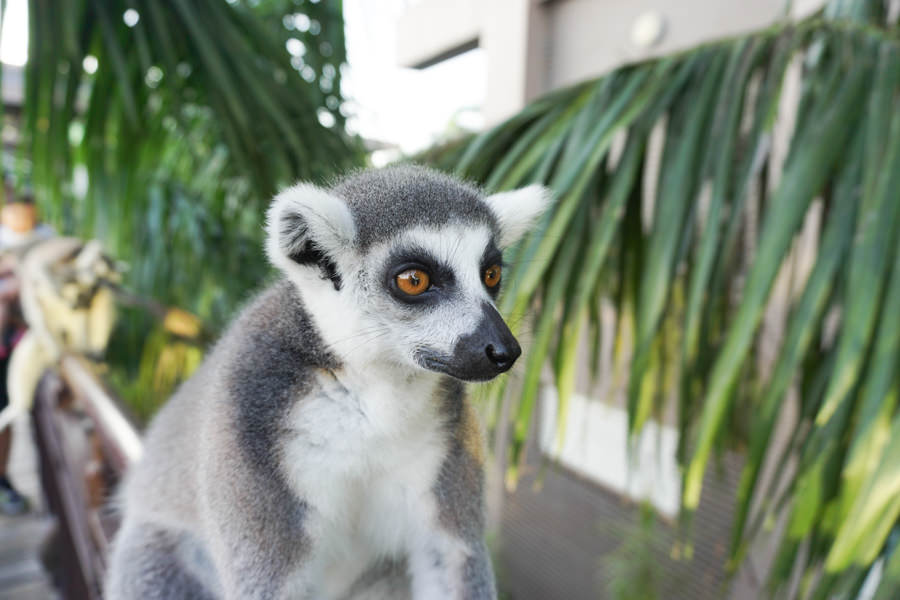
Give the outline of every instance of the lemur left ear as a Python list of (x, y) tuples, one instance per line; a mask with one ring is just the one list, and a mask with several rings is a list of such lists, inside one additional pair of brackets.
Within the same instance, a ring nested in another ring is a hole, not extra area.
[(552, 195), (549, 189), (539, 185), (533, 185), (517, 190), (497, 193), (487, 197), (485, 201), (497, 219), (500, 229), (500, 248), (506, 248), (515, 244), (533, 225), (543, 214), (552, 203)]
[(299, 267), (317, 267), (322, 271), (322, 275), (333, 282), (336, 289), (340, 289), (341, 281), (336, 269), (335, 257), (353, 243), (356, 233), (355, 225), (349, 209), (343, 200), (311, 184), (298, 184), (282, 191), (274, 199), (267, 213), (267, 233), (266, 252), (273, 265), (286, 272), (294, 271)]

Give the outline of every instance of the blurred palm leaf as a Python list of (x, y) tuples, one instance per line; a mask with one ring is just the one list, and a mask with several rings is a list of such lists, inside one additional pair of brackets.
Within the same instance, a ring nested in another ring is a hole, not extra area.
[[(125, 283), (136, 292), (194, 312), (216, 331), (244, 298), (269, 273), (261, 251), (261, 217), (270, 197), (280, 187), (297, 179), (324, 180), (363, 161), (360, 143), (344, 134), (340, 74), (345, 57), (341, 3), (292, 0), (81, 0), (77, 1), (29, 0), (30, 36), (21, 169), (31, 182), (45, 217), (62, 230), (102, 239), (111, 253), (131, 265)], [(128, 311), (110, 354), (113, 360), (127, 358), (134, 377), (150, 322), (140, 311)]]
[[(499, 190), (542, 181), (556, 191), (557, 203), (535, 232), (512, 251), (512, 274), (500, 305), (515, 325), (527, 314), (535, 324), (520, 397), (511, 417), (511, 476), (514, 480), (540, 387), (540, 368), (551, 358), (560, 399), (558, 422), (564, 425), (566, 401), (575, 387), (575, 365), (583, 335), (599, 332), (598, 294), (609, 298), (618, 313), (617, 351), (630, 346), (630, 376), (625, 392), (632, 436), (654, 415), (661, 419), (667, 399), (677, 402), (685, 518), (696, 510), (710, 456), (717, 447), (750, 447), (739, 491), (731, 559), (736, 567), (761, 522), (783, 513), (791, 516), (769, 585), (782, 589), (794, 572), (805, 573), (800, 591), (819, 597), (856, 590), (878, 557), (893, 555), (883, 586), (896, 586), (896, 554), (887, 540), (898, 525), (897, 398), (900, 381), (900, 138), (900, 29), (887, 22), (886, 3), (836, 1), (810, 19), (633, 66), (541, 98), (507, 121), (471, 139), (430, 151), (424, 159)], [(791, 248), (809, 214), (822, 211), (815, 258), (787, 296), (772, 293), (775, 280), (796, 258)], [(755, 356), (763, 315), (775, 302), (790, 305), (782, 341), (770, 368)], [(784, 162), (771, 153), (777, 124), (790, 106), (781, 95), (791, 73), (799, 73), (799, 100)], [(790, 389), (796, 390), (801, 419), (786, 445), (772, 436)], [(665, 132), (659, 160), (650, 160), (652, 130)], [(800, 458), (799, 472), (792, 477), (784, 467), (786, 455)], [(763, 482), (759, 476), (768, 459), (775, 467), (775, 477)], [(655, 180), (655, 196), (646, 199), (641, 182)], [(489, 400), (499, 402), (503, 383), (488, 389)]]
[[(340, 4), (276, 0), (248, 3), (217, 0), (137, 0), (57, 2), (34, 0), (29, 3), (31, 35), (26, 78), (25, 153), (32, 162), (30, 176), (42, 208), (51, 220), (66, 228), (104, 238), (116, 255), (134, 263), (133, 281), (145, 292), (152, 290), (164, 300), (207, 315), (209, 311), (195, 305), (205, 282), (196, 280), (196, 273), (217, 280), (224, 296), (232, 296), (230, 278), (239, 273), (237, 286), (245, 290), (248, 278), (258, 278), (259, 213), (275, 190), (297, 179), (321, 180), (362, 160), (356, 143), (343, 134), (339, 70), (345, 59)], [(196, 265), (182, 263), (196, 256)]]

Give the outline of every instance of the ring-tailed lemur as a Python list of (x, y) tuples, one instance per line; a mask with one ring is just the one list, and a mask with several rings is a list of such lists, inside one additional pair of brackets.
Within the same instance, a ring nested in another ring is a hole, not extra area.
[(9, 252), (20, 254), (21, 265), (16, 269), (20, 282), (20, 304), (29, 329), (15, 347), (10, 358), (7, 381), (9, 404), (0, 414), (0, 431), (17, 417), (29, 411), (40, 379), (46, 369), (57, 363), (64, 353), (78, 353), (93, 359), (100, 359), (107, 348), (116, 320), (116, 310), (114, 294), (108, 285), (118, 283), (120, 279), (119, 266), (103, 253), (101, 245), (96, 240), (86, 241), (65, 237), (54, 237), (33, 242)]
[(396, 167), (351, 175), (328, 190), (302, 184), (279, 193), (268, 212), (267, 254), (285, 276), (249, 304), (198, 370), (156, 417), (147, 434), (144, 457), (130, 473), (124, 488), (124, 517), (112, 553), (107, 588), (109, 600), (170, 598), (345, 598), (488, 599), (496, 597), (490, 560), (483, 540), (483, 476), (480, 432), (471, 409), (464, 400), (462, 381), (485, 381), (511, 368), (521, 349), (493, 305), (501, 280), (501, 250), (516, 241), (549, 205), (549, 192), (537, 186), (485, 197), (478, 189), (420, 167)]

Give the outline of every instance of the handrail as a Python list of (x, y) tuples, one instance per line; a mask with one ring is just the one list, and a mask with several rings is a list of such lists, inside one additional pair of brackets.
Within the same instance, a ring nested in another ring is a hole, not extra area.
[[(119, 525), (119, 516), (108, 500), (131, 466), (141, 458), (143, 447), (138, 430), (120, 407), (117, 397), (106, 387), (93, 363), (73, 349), (83, 346), (63, 344), (55, 338), (57, 332), (46, 325), (53, 322), (49, 311), (66, 310), (67, 304), (39, 302), (40, 292), (53, 295), (55, 287), (39, 287), (59, 274), (48, 265), (73, 262), (73, 248), (108, 267), (111, 261), (99, 253), (97, 246), (66, 238), (59, 238), (28, 252), (23, 259), (21, 295), (26, 318), (31, 329), (51, 337), (53, 352), (43, 352), (36, 360), (25, 360), (33, 369), (29, 376), (45, 371), (34, 392), (32, 414), (40, 464), (42, 486), (48, 507), (58, 520), (58, 564), (54, 565), (63, 597), (70, 600), (101, 600), (109, 545)], [(164, 328), (173, 335), (196, 340), (204, 334), (199, 320), (192, 315), (133, 295), (120, 288), (115, 277), (101, 278), (99, 286), (90, 289), (108, 299), (110, 292), (122, 302), (139, 305), (161, 319)], [(84, 352), (100, 351), (92, 338)], [(42, 279), (35, 276), (38, 271), (47, 276)]]
[(57, 517), (59, 526), (58, 542), (60, 546), (59, 577), (64, 598), (76, 600), (99, 600), (102, 596), (102, 584), (104, 559), (96, 549), (105, 546), (105, 540), (98, 539), (88, 517), (91, 511), (86, 481), (77, 468), (78, 458), (69, 456), (59, 406), (59, 401), (64, 395), (63, 385), (52, 373), (48, 373), (39, 385), (32, 410), (35, 434), (40, 461), (42, 485), (49, 509)]
[(110, 510), (109, 496), (130, 466), (141, 457), (142, 446), (138, 432), (118, 407), (114, 396), (104, 385), (84, 357), (68, 354), (60, 360), (58, 374), (49, 369), (36, 392), (32, 412), (41, 470), (42, 486), (51, 512), (56, 515), (59, 525), (60, 562), (58, 566), (63, 597), (72, 600), (101, 600), (109, 544), (119, 524), (118, 515)]
[(142, 456), (142, 443), (135, 427), (131, 424), (118, 407), (114, 397), (90, 369), (84, 359), (75, 355), (66, 355), (61, 361), (62, 374), (81, 402), (81, 406), (91, 417), (97, 426), (105, 449), (119, 474), (123, 473)]

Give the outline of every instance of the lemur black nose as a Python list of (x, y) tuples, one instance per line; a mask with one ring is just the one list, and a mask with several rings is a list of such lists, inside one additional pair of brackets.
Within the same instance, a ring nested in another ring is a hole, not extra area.
[(485, 349), (486, 354), (489, 360), (500, 369), (504, 371), (509, 369), (521, 354), (521, 347), (513, 340), (511, 344), (498, 343), (494, 344), (488, 344)]
[(429, 367), (425, 356), (424, 367), (439, 371), (465, 381), (487, 381), (510, 369), (522, 353), (520, 346), (495, 307), (486, 301), (482, 305), (482, 315), (474, 330), (458, 339), (450, 356), (436, 356), (433, 361), (434, 367)]

